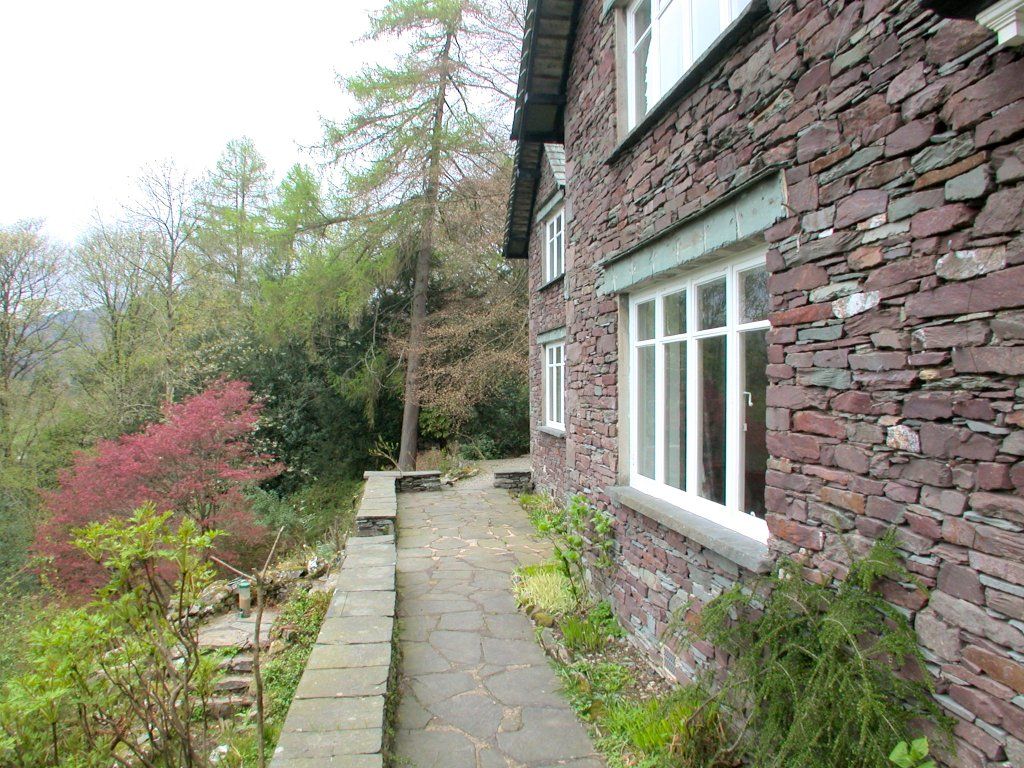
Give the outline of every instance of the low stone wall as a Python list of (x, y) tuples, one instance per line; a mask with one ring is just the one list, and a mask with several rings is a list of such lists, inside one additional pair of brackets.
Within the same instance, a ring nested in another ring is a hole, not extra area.
[(285, 721), (271, 765), (275, 768), (317, 768), (328, 765), (344, 768), (382, 768), (387, 748), (386, 708), (396, 675), (393, 650), (396, 601), (395, 581), (396, 553), (394, 525), (398, 491), (440, 489), (439, 473), (366, 472), (366, 483), (356, 518), (356, 532), (348, 539), (333, 598)]
[(393, 480), (393, 489), (398, 492), (436, 491), (441, 490), (440, 471), (434, 470), (426, 470), (422, 471), (364, 471), (364, 477), (367, 481), (367, 489), (372, 484), (380, 488), (384, 488), (389, 485), (388, 480)]
[(528, 470), (520, 471), (513, 471), (495, 471), (493, 485), (496, 488), (506, 489), (518, 493), (525, 493), (533, 490), (534, 485), (532, 477), (532, 471)]

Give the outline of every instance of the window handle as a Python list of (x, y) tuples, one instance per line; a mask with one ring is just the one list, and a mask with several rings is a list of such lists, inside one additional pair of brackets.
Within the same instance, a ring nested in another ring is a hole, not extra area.
[(752, 393), (748, 391), (743, 392), (746, 398), (748, 407), (753, 407)]

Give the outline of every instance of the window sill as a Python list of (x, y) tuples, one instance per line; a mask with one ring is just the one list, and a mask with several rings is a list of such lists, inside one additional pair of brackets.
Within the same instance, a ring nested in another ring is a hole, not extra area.
[(628, 486), (617, 486), (606, 489), (609, 496), (619, 504), (635, 511), (677, 533), (702, 545), (746, 569), (755, 573), (766, 573), (771, 569), (773, 560), (767, 545), (665, 501)]
[(537, 427), (537, 431), (546, 435), (564, 440), (566, 434), (564, 429), (542, 425)]
[(751, 0), (750, 4), (719, 36), (683, 75), (680, 79), (621, 140), (604, 163), (611, 165), (637, 143), (688, 93), (696, 87), (707, 73), (754, 25), (768, 10), (767, 0)]
[(556, 285), (560, 285), (564, 282), (565, 272), (549, 280), (538, 287), (536, 292), (542, 292)]

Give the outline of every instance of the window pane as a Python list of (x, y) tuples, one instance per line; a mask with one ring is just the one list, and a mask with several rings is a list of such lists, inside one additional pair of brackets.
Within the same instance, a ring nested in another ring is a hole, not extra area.
[(766, 329), (741, 334), (741, 357), (743, 368), (742, 380), (744, 388), (742, 410), (744, 417), (743, 452), (744, 460), (743, 495), (744, 511), (763, 518), (765, 514), (765, 480), (768, 456), (766, 445), (766, 398), (767, 380)]
[(720, 8), (720, 0), (692, 0), (692, 54), (694, 61), (706, 50), (722, 31)]
[(643, 0), (636, 5), (633, 12), (634, 30), (634, 43), (649, 28), (651, 21), (651, 0)]
[(650, 94), (649, 61), (651, 45), (651, 37), (648, 33), (633, 52), (633, 81), (631, 85), (634, 96), (634, 103), (633, 122), (636, 123), (646, 115), (650, 103), (654, 100), (654, 95)]
[(663, 301), (664, 327), (664, 335), (668, 336), (686, 333), (686, 294), (684, 290), (664, 297)]
[(656, 384), (655, 375), (655, 346), (638, 347), (638, 367), (637, 376), (638, 386), (637, 465), (639, 474), (652, 479), (655, 478), (655, 391)]
[(726, 339), (723, 335), (699, 340), (698, 344), (700, 372), (698, 385), (699, 389), (699, 493), (702, 497), (721, 504), (725, 504), (726, 433)]
[(565, 376), (564, 353), (565, 349), (563, 345), (558, 345), (556, 349), (557, 368), (556, 409), (559, 423), (564, 423), (564, 402)]
[(655, 334), (655, 300), (651, 300), (637, 305), (636, 317), (637, 319), (637, 339), (641, 341), (654, 338)]
[(685, 489), (686, 443), (686, 342), (676, 342), (665, 345), (665, 432), (664, 436), (665, 444), (665, 483), (679, 489)]
[(767, 319), (769, 298), (767, 286), (767, 271), (763, 266), (740, 273), (739, 278), (740, 286), (739, 290), (741, 307), (740, 312), (740, 322), (744, 323), (758, 321)]
[(699, 330), (703, 330), (720, 327), (726, 325), (726, 278), (722, 278), (697, 286)]
[(672, 0), (664, 5), (657, 32), (660, 70), (659, 76), (660, 86), (659, 98), (680, 79), (683, 73), (684, 59), (682, 40), (684, 33), (684, 0)]

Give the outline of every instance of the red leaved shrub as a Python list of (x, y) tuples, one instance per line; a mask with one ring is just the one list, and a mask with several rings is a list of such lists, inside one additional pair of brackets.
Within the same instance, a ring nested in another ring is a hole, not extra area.
[(51, 560), (58, 587), (71, 594), (87, 594), (103, 582), (101, 569), (70, 543), (72, 529), (114, 516), (126, 516), (147, 501), (162, 509), (193, 517), (205, 528), (225, 531), (220, 548), (236, 555), (253, 551), (264, 539), (267, 531), (255, 521), (242, 490), (280, 474), (284, 467), (254, 449), (250, 442), (262, 405), (253, 401), (250, 387), (246, 382), (221, 380), (196, 396), (164, 408), (162, 421), (150, 425), (140, 432), (98, 442), (92, 451), (76, 453), (73, 465), (60, 474), (58, 489), (45, 497), (50, 517), (37, 532), (35, 552)]

